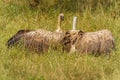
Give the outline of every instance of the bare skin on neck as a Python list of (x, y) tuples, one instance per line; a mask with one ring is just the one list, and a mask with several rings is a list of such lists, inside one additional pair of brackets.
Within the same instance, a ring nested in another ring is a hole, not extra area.
[(61, 24), (64, 19), (64, 14), (62, 12), (60, 15), (59, 13), (58, 20), (57, 28), (56, 32), (62, 32), (61, 28)]
[[(76, 30), (77, 18), (78, 17), (74, 17), (73, 20), (73, 24), (72, 31), (70, 31), (74, 34), (73, 35), (77, 32), (79, 31)], [(75, 45), (74, 42), (71, 46), (70, 53), (72, 53), (76, 51)]]

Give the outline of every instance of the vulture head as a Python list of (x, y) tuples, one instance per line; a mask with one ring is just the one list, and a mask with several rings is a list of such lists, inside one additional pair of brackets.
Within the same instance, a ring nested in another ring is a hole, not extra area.
[(63, 22), (64, 20), (64, 14), (62, 13), (60, 13), (58, 17), (58, 21), (57, 28), (56, 32), (62, 32), (61, 27), (62, 20)]
[(62, 13), (60, 13), (58, 18), (60, 19), (58, 20), (64, 21), (64, 14)]
[(82, 37), (84, 33), (83, 31), (77, 30), (72, 31), (74, 30), (69, 30), (71, 31), (67, 31), (64, 36), (62, 40), (61, 41), (61, 42), (63, 46), (63, 50), (69, 52), (70, 52), (71, 46), (75, 44), (76, 40), (82, 38)]

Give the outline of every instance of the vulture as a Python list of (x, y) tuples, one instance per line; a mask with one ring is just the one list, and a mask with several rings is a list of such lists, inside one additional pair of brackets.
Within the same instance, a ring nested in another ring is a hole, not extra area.
[(102, 30), (93, 32), (84, 32), (79, 30), (73, 31), (68, 31), (66, 32), (64, 37), (62, 41), (63, 47), (64, 45), (63, 49), (69, 52), (73, 52), (75, 51), (79, 53), (94, 53), (98, 54), (105, 53), (107, 54), (108, 52), (109, 54), (112, 49), (115, 49), (115, 44), (114, 39), (111, 33), (108, 29), (106, 29)]
[[(58, 20), (57, 30), (53, 32), (42, 29), (32, 30), (20, 30), (13, 36), (8, 40), (6, 44), (8, 47), (8, 48), (13, 46), (17, 45), (25, 47), (25, 49), (29, 50), (30, 51), (34, 51), (38, 53), (43, 53), (48, 51), (50, 46), (53, 45), (54, 45), (58, 44), (61, 40), (64, 33), (63, 32), (60, 28), (61, 27), (61, 23), (64, 19), (64, 15), (62, 12), (60, 15), (59, 13)], [(56, 47), (55, 48), (56, 50)]]
[(73, 28), (72, 30), (66, 31), (66, 32), (61, 42), (62, 46), (63, 46), (63, 50), (69, 52), (77, 52), (81, 54), (87, 54), (85, 53), (90, 54), (102, 54), (106, 53), (104, 54), (109, 54), (113, 48), (114, 50), (115, 48), (115, 42), (113, 37), (111, 31), (110, 31), (107, 29), (105, 29), (93, 32), (84, 32), (80, 30), (75, 30), (76, 23), (75, 21), (77, 20), (74, 20), (73, 23)]

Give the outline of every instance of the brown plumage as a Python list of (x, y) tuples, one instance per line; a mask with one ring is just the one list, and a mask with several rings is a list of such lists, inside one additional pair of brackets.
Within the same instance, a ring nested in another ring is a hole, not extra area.
[(18, 41), (19, 43), (20, 35), (21, 35), (28, 32), (33, 31), (31, 30), (20, 30), (8, 40), (6, 44), (8, 47), (9, 49), (9, 47), (15, 45)]
[(25, 48), (31, 51), (35, 51), (39, 53), (46, 52), (48, 51), (50, 46), (56, 44), (58, 44), (62, 38), (62, 37), (64, 33), (60, 31), (60, 28), (62, 20), (64, 17), (65, 16), (60, 14), (58, 18), (59, 21), (58, 22), (59, 26), (58, 24), (59, 31), (57, 28), (58, 31), (53, 32), (41, 29), (35, 30), (20, 30), (12, 37), (7, 41), (7, 45), (8, 47), (16, 45), (24, 46)]
[(69, 53), (71, 50), (72, 46), (75, 46), (75, 50), (80, 53), (94, 53), (98, 54), (101, 53), (99, 54), (106, 53), (110, 53), (111, 50), (115, 48), (115, 44), (114, 39), (112, 36), (111, 32), (109, 30), (105, 29), (106, 30), (102, 30), (94, 32), (83, 32), (79, 30), (71, 31), (66, 32), (66, 34), (62, 41), (63, 47), (64, 45), (64, 50), (68, 51)]
[[(27, 32), (24, 32), (25, 31), (27, 30), (22, 31), (23, 33), (17, 34), (20, 32), (19, 30), (18, 33), (16, 33), (13, 37), (8, 40), (7, 45), (9, 47), (16, 46), (14, 45), (19, 45), (20, 47), (24, 47), (30, 51), (34, 51), (38, 53), (43, 53), (48, 51), (50, 46), (54, 45), (59, 44), (60, 40), (61, 41), (63, 34), (64, 33), (60, 33), (54, 32), (46, 31), (46, 34), (43, 34), (42, 31), (45, 32), (45, 30), (40, 30), (42, 29), (39, 30), (35, 30)], [(57, 46), (56, 46), (52, 48), (57, 48)]]
[(49, 40), (48, 39), (48, 38), (40, 36), (38, 35), (40, 34), (35, 34), (35, 32), (34, 31), (30, 31), (32, 32), (25, 33), (19, 36), (21, 36), (21, 37), (19, 41), (19, 45), (24, 47), (30, 51), (34, 51), (38, 53), (40, 53), (47, 52), (49, 48), (50, 44)]

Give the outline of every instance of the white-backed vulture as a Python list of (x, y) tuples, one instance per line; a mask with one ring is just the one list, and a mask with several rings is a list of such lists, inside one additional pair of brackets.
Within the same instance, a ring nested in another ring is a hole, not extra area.
[(63, 34), (64, 34), (61, 30), (60, 28), (61, 24), (61, 23), (64, 19), (64, 15), (62, 14), (61, 13), (58, 17), (58, 21), (57, 30), (54, 32), (49, 31), (41, 29), (35, 30), (20, 30), (12, 37), (7, 41), (7, 45), (8, 47), (19, 44), (21, 46), (23, 46), (29, 50), (38, 52), (39, 53), (45, 52), (45, 51), (47, 52), (49, 48), (49, 46), (53, 45), (51, 44), (55, 44), (59, 43), (62, 38)]
[(71, 50), (71, 46), (74, 45), (75, 45), (75, 48), (76, 52), (83, 53), (94, 53), (98, 54), (107, 53), (105, 54), (110, 53), (111, 50), (115, 48), (115, 44), (114, 39), (110, 31), (106, 29), (98, 31), (94, 32), (85, 32), (78, 30), (74, 31), (70, 31), (66, 32), (66, 34), (62, 42), (63, 42), (64, 48), (65, 51), (66, 49), (69, 53)]
[(111, 50), (115, 48), (115, 44), (114, 39), (110, 31), (106, 29), (98, 31), (92, 32), (84, 32), (79, 30), (75, 30), (76, 28), (76, 24), (77, 18), (74, 17), (73, 22), (73, 29), (69, 31), (66, 32), (64, 37), (62, 41), (61, 41), (63, 46), (63, 50), (67, 51), (68, 52), (75, 52), (75, 51), (79, 53), (94, 53), (98, 54), (107, 53), (105, 54), (110, 53)]

